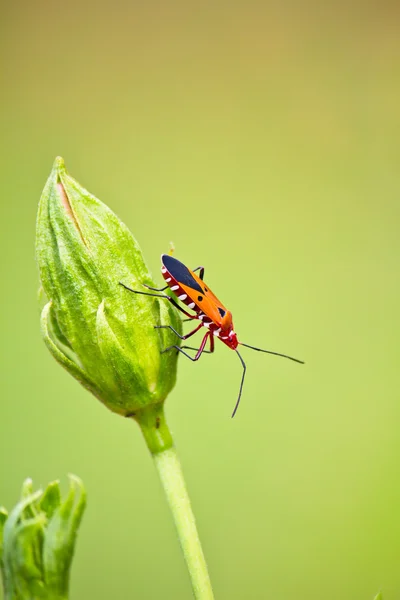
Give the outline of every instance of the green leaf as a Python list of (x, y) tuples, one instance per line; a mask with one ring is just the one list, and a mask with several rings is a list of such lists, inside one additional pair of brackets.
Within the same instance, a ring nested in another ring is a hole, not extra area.
[(47, 519), (51, 519), (54, 513), (60, 505), (61, 501), (61, 495), (58, 480), (53, 482), (49, 483), (47, 487), (44, 492), (39, 504), (40, 510), (46, 514)]
[(69, 571), (75, 546), (77, 533), (86, 504), (86, 494), (81, 480), (74, 475), (70, 475), (70, 490), (65, 500), (55, 509), (46, 529), (43, 551), (43, 565), (46, 585), (48, 590), (64, 594), (68, 593)]
[(8, 513), (5, 508), (0, 506), (0, 568), (2, 564), (3, 544), (3, 536), (4, 526), (6, 521), (8, 517)]
[(70, 491), (65, 500), (61, 500), (58, 482), (51, 482), (44, 491), (33, 492), (32, 480), (26, 479), (22, 487), (21, 500), (7, 517), (6, 509), (0, 509), (0, 543), (0, 562), (6, 598), (11, 600), (23, 600), (41, 598), (48, 600), (67, 598), (70, 570), (77, 533), (86, 503), (86, 495), (80, 478), (70, 475)]

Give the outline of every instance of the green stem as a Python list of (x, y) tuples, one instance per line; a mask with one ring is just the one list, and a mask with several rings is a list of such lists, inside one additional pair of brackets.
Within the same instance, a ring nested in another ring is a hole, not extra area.
[(135, 417), (140, 426), (155, 463), (172, 514), (191, 580), (194, 596), (198, 600), (213, 600), (213, 593), (205, 559), (198, 534), (195, 520), (180, 463), (170, 432), (166, 423), (162, 404), (149, 407), (138, 413)]

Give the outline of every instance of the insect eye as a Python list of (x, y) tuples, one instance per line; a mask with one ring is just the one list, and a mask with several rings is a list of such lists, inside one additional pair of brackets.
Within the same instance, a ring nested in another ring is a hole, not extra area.
[(199, 302), (202, 301), (203, 297), (199, 295), (197, 299)]

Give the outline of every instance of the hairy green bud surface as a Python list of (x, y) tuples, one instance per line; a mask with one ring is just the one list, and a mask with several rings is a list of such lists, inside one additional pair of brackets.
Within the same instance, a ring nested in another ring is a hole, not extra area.
[(57, 361), (111, 410), (125, 416), (134, 416), (143, 409), (149, 407), (160, 407), (176, 382), (177, 356), (175, 352), (161, 353), (164, 348), (177, 343), (177, 337), (168, 329), (155, 329), (155, 325), (172, 325), (177, 331), (181, 331), (181, 321), (178, 311), (167, 301), (148, 296), (131, 293), (119, 285), (120, 281), (134, 290), (146, 291), (142, 284), (155, 286), (138, 245), (131, 233), (112, 211), (67, 174), (63, 160), (57, 158), (40, 200), (37, 222), (37, 235), (36, 252), (41, 281), (47, 300), (41, 319), (42, 333), (48, 348)]
[(78, 530), (86, 504), (86, 494), (81, 480), (70, 474), (70, 489), (66, 498), (62, 501), (58, 481), (50, 483), (44, 491), (33, 492), (32, 482), (29, 478), (24, 482), (20, 501), (8, 516), (6, 509), (0, 508), (0, 564), (6, 600), (25, 600), (30, 599), (63, 600), (68, 597), (69, 575)]

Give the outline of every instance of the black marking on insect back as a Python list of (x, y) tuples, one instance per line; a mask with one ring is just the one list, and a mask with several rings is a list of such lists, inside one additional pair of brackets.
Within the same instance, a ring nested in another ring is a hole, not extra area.
[(199, 295), (197, 299), (200, 303), (203, 299), (203, 297)]
[(161, 258), (164, 265), (168, 271), (176, 281), (193, 289), (204, 294), (203, 290), (191, 274), (188, 268), (182, 263), (176, 259), (168, 255), (163, 254)]
[(220, 307), (218, 307), (218, 309), (219, 313), (222, 318), (225, 316), (226, 312), (225, 310)]

